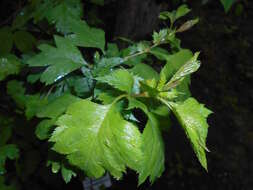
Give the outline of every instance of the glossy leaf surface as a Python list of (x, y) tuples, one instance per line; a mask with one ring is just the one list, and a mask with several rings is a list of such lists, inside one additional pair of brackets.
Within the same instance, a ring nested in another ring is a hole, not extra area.
[(206, 169), (207, 169), (207, 163), (206, 159), (205, 150), (209, 150), (206, 147), (206, 139), (208, 131), (208, 125), (206, 119), (210, 113), (213, 113), (211, 111), (204, 107), (204, 105), (199, 103), (193, 98), (189, 98), (181, 104), (175, 104), (173, 107), (173, 111), (183, 128), (192, 145), (194, 151), (202, 166)]
[(28, 60), (27, 64), (34, 67), (48, 66), (41, 76), (40, 78), (41, 82), (45, 82), (47, 84), (51, 84), (61, 79), (68, 74), (73, 71), (81, 67), (82, 66), (86, 65), (86, 63), (81, 54), (79, 50), (67, 39), (57, 36), (55, 36), (56, 48), (49, 45), (44, 44), (39, 46), (41, 53), (35, 56)]
[(127, 166), (138, 171), (142, 156), (141, 147), (141, 135), (137, 128), (132, 124), (124, 120), (116, 110), (114, 105), (110, 105), (104, 106), (93, 103), (87, 100), (82, 100), (71, 105), (68, 109), (65, 115), (61, 116), (57, 122), (58, 127), (55, 130), (50, 140), (50, 141), (55, 142), (53, 149), (58, 152), (66, 155), (70, 163), (84, 170), (88, 176), (99, 177), (103, 175), (106, 169), (115, 177), (120, 178), (121, 177)]

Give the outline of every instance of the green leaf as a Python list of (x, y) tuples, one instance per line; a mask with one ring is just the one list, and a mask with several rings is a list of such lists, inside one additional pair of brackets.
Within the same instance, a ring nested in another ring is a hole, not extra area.
[(198, 159), (203, 167), (207, 170), (207, 163), (206, 159), (205, 150), (209, 150), (206, 147), (206, 139), (208, 131), (208, 124), (206, 120), (206, 119), (210, 113), (212, 113), (209, 109), (205, 108), (203, 104), (199, 104), (194, 98), (189, 98), (186, 100), (181, 104), (172, 104), (172, 109), (177, 118), (185, 131), (185, 132), (191, 143), (194, 151)]
[(12, 34), (11, 29), (10, 27), (2, 27), (0, 30), (0, 55), (2, 55), (10, 53), (11, 50), (13, 45), (13, 38)]
[(160, 79), (158, 85), (158, 89), (161, 90), (164, 86), (165, 84), (178, 70), (180, 68), (191, 58), (192, 58), (192, 54), (191, 51), (184, 49), (183, 49), (178, 52), (174, 54), (167, 56), (166, 60), (167, 62), (165, 66), (162, 69), (160, 73)]
[(178, 70), (173, 76), (168, 83), (164, 86), (164, 90), (167, 90), (171, 87), (173, 87), (179, 83), (187, 76), (196, 71), (197, 71), (200, 66), (200, 61), (197, 60), (199, 53), (198, 51), (197, 53), (195, 53), (193, 57), (182, 66), (178, 69)]
[(223, 5), (224, 8), (226, 13), (229, 11), (232, 6), (236, 1), (237, 0), (220, 0)]
[(14, 42), (16, 46), (18, 49), (19, 50), (23, 53), (28, 53), (26, 52), (32, 51), (35, 46), (36, 42), (36, 40), (32, 34), (28, 32), (24, 31), (18, 31), (13, 34), (13, 36)]
[(32, 84), (33, 84), (39, 80), (41, 75), (41, 73), (37, 73), (39, 74), (31, 74), (27, 76), (27, 82), (31, 83)]
[[(5, 125), (4, 126), (1, 122), (0, 133), (0, 137), (1, 135), (0, 142), (0, 146), (4, 145), (10, 138), (12, 134), (12, 130), (11, 126)], [(1, 120), (3, 119), (1, 118), (0, 118)]]
[(130, 72), (139, 77), (140, 77), (145, 80), (153, 79), (153, 78), (157, 80), (159, 79), (159, 75), (153, 68), (146, 64), (140, 63), (139, 63), (129, 70)]
[(7, 76), (14, 74), (18, 74), (20, 72), (21, 66), (19, 59), (14, 55), (10, 54), (4, 56), (0, 56), (0, 81), (4, 80)]
[(29, 120), (36, 115), (36, 114), (41, 108), (42, 107), (48, 103), (47, 99), (40, 96), (40, 94), (36, 94), (34, 95), (26, 95), (25, 98), (26, 98), (25, 105), (26, 110), (25, 111), (26, 118)]
[(57, 122), (58, 127), (55, 130), (50, 140), (50, 141), (55, 142), (53, 149), (58, 152), (66, 155), (70, 163), (84, 170), (88, 176), (97, 178), (102, 176), (107, 169), (114, 177), (119, 178), (121, 177), (127, 166), (138, 171), (142, 157), (141, 146), (141, 135), (138, 129), (132, 124), (124, 120), (116, 109), (114, 104), (104, 106), (93, 103), (87, 100), (82, 100), (70, 105), (65, 115), (61, 116)]
[(119, 56), (119, 50), (117, 44), (111, 43), (107, 43), (107, 47), (106, 54), (107, 57), (115, 57)]
[(80, 20), (80, 19), (83, 15), (83, 11), (82, 4), (80, 0), (63, 0), (65, 1), (61, 1), (61, 3), (51, 9), (47, 10), (46, 15), (47, 20), (48, 18), (49, 23), (56, 24), (56, 29), (64, 34), (66, 34), (72, 31), (71, 22), (74, 20)]
[[(7, 82), (7, 93), (13, 98), (15, 102), (18, 106), (20, 108), (24, 108), (25, 106), (26, 99), (25, 94), (25, 88), (23, 86), (23, 82), (18, 81), (14, 80)], [(17, 93), (18, 92), (20, 93)]]
[(114, 90), (115, 89), (110, 90), (100, 89), (95, 89), (95, 92), (94, 93), (96, 97), (97, 95), (96, 99), (101, 101), (104, 105), (109, 104), (111, 104), (115, 99), (117, 97), (120, 95), (119, 92)]
[(61, 168), (61, 173), (63, 178), (65, 182), (65, 183), (69, 183), (71, 179), (71, 178), (76, 176), (76, 173), (70, 169), (66, 168), (63, 164)]
[(134, 79), (132, 75), (127, 71), (129, 70), (123, 69), (119, 69), (112, 72), (112, 73), (103, 77), (99, 77), (95, 79), (101, 82), (106, 83), (114, 87), (115, 88), (128, 93), (131, 94), (133, 87), (134, 83)]
[(157, 177), (160, 177), (165, 168), (164, 167), (165, 156), (164, 155), (164, 146), (162, 137), (159, 128), (159, 123), (153, 114), (148, 111), (148, 109), (145, 104), (135, 99), (131, 98), (129, 98), (129, 105), (128, 109), (139, 108), (141, 109), (146, 113), (148, 117), (148, 121), (144, 129), (142, 139), (143, 143), (142, 146), (143, 156), (141, 169), (139, 171), (139, 185), (143, 183), (149, 175), (150, 182), (153, 183)]
[(79, 50), (67, 39), (57, 36), (54, 37), (56, 44), (56, 48), (49, 45), (44, 44), (39, 46), (41, 53), (38, 54), (28, 60), (27, 63), (31, 66), (35, 67), (48, 66), (41, 76), (40, 78), (41, 82), (45, 82), (47, 84), (45, 85), (51, 84), (61, 79), (68, 74), (73, 71), (87, 64), (83, 58)]
[(5, 173), (5, 169), (4, 166), (7, 159), (9, 159), (13, 160), (18, 158), (19, 156), (19, 151), (17, 147), (15, 147), (17, 146), (13, 144), (10, 144), (2, 146), (0, 148), (0, 175), (4, 173)]
[(54, 173), (58, 173), (58, 171), (59, 171), (61, 167), (60, 163), (56, 162), (53, 162), (52, 165), (52, 172)]
[(154, 116), (150, 113), (149, 114), (149, 119), (145, 127), (143, 134), (143, 144), (142, 149), (144, 153), (143, 165), (140, 171), (139, 176), (139, 184), (143, 183), (149, 175), (150, 182), (153, 183), (157, 177), (160, 177), (165, 168), (164, 167), (164, 159), (165, 161), (164, 154), (164, 146), (162, 137), (159, 129), (158, 122)]
[(12, 184), (6, 185), (5, 182), (4, 176), (0, 176), (0, 189), (3, 190), (17, 190), (17, 187), (16, 186)]
[(53, 131), (52, 130), (56, 120), (54, 119), (46, 119), (44, 120), (43, 120), (37, 125), (35, 133), (38, 139), (43, 140), (48, 139)]
[(166, 50), (162, 48), (158, 47), (154, 47), (156, 48), (152, 48), (150, 51), (150, 53), (154, 55), (157, 59), (162, 60), (167, 60), (170, 55), (170, 53)]
[(176, 13), (175, 20), (176, 20), (184, 16), (190, 12), (191, 11), (188, 7), (188, 6), (184, 4), (184, 5), (179, 6), (177, 10), (176, 9)]
[(172, 26), (176, 20), (184, 16), (190, 12), (191, 11), (188, 7), (188, 6), (184, 4), (180, 6), (180, 8), (179, 6), (177, 10), (173, 10), (172, 12), (166, 11), (160, 13), (159, 18), (163, 20), (165, 20), (170, 19), (171, 25)]
[(168, 29), (162, 29), (158, 32), (154, 32), (152, 36), (153, 38), (153, 42), (154, 44), (158, 44), (162, 42), (166, 41), (167, 37), (168, 37), (169, 31)]
[(70, 34), (66, 37), (69, 39), (77, 46), (86, 47), (98, 48), (104, 51), (105, 43), (105, 34), (103, 30), (97, 28), (93, 28), (88, 25), (85, 21), (77, 20), (73, 19), (70, 24), (71, 32), (73, 34)]
[(122, 64), (123, 63), (123, 59), (119, 57), (113, 57), (111, 58), (102, 58), (95, 66), (92, 72), (93, 72), (94, 76), (104, 76), (110, 74), (113, 68)]
[(67, 79), (67, 83), (69, 87), (73, 88), (76, 93), (78, 96), (82, 96), (82, 97), (88, 94), (90, 94), (94, 86), (94, 83), (92, 79), (86, 77), (72, 76), (74, 77), (70, 77)]
[(49, 118), (54, 119), (58, 117), (66, 111), (67, 107), (71, 104), (76, 102), (80, 100), (81, 99), (77, 97), (69, 94), (65, 94), (61, 96), (48, 103), (48, 104), (40, 108), (41, 109), (37, 112), (36, 116), (40, 118)]

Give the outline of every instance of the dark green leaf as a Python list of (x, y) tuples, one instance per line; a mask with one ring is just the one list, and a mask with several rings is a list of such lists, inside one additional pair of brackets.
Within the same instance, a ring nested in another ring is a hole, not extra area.
[(24, 31), (18, 31), (13, 34), (13, 36), (14, 42), (16, 46), (22, 53), (26, 53), (30, 51), (32, 51), (35, 46), (36, 40), (33, 35), (28, 32)]
[(2, 27), (0, 30), (0, 55), (2, 55), (10, 53), (11, 50), (13, 45), (13, 37), (12, 33), (11, 28), (7, 27)]
[(9, 159), (13, 160), (18, 158), (19, 156), (19, 151), (17, 147), (15, 147), (17, 146), (13, 144), (10, 144), (2, 146), (0, 148), (0, 175), (4, 173), (5, 173), (5, 169), (4, 166), (7, 159)]
[[(23, 87), (23, 83), (19, 81), (14, 80), (7, 82), (7, 93), (13, 98), (15, 102), (18, 106), (20, 108), (24, 108), (25, 106), (26, 99), (25, 94), (25, 88)], [(18, 92), (20, 93), (17, 93)]]
[(229, 11), (232, 6), (236, 1), (237, 0), (220, 0), (223, 5), (224, 8), (226, 13)]
[(65, 1), (61, 1), (61, 3), (51, 9), (47, 10), (46, 15), (46, 17), (50, 23), (55, 24), (56, 24), (56, 26), (57, 30), (65, 34), (71, 32), (72, 32), (72, 26), (71, 24), (73, 20), (80, 20), (83, 14), (83, 10), (81, 1), (79, 0), (63, 0)]
[(35, 67), (48, 66), (41, 76), (40, 79), (41, 81), (46, 83), (47, 84), (51, 84), (57, 81), (65, 76), (71, 72), (87, 64), (83, 58), (79, 50), (67, 39), (57, 36), (55, 36), (56, 48), (49, 45), (44, 44), (39, 46), (41, 53), (38, 54), (28, 60), (27, 63), (31, 66)]
[(70, 34), (66, 37), (69, 39), (77, 46), (85, 47), (89, 47), (98, 48), (104, 51), (105, 43), (105, 34), (103, 30), (97, 28), (93, 28), (88, 25), (85, 21), (77, 20), (73, 19), (70, 26), (72, 35)]
[(0, 81), (5, 79), (8, 76), (14, 74), (18, 74), (20, 72), (21, 66), (19, 59), (14, 55), (10, 54), (4, 56), (0, 56)]

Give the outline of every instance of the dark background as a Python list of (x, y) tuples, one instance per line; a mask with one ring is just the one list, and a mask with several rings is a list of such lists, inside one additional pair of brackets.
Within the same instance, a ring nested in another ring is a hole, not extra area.
[[(172, 127), (170, 133), (164, 133), (164, 138), (166, 149), (166, 169), (162, 176), (152, 185), (146, 183), (138, 189), (158, 190), (163, 189), (184, 190), (253, 190), (253, 125), (251, 120), (253, 116), (253, 84), (253, 66), (252, 59), (253, 51), (252, 47), (253, 39), (253, 1), (240, 1), (234, 5), (227, 15), (219, 1), (209, 1), (203, 5), (200, 0), (195, 0), (188, 3), (193, 12), (187, 18), (199, 17), (200, 21), (194, 28), (180, 35), (183, 47), (196, 51), (201, 51), (201, 57), (202, 65), (199, 71), (192, 76), (191, 90), (194, 97), (204, 104), (214, 112), (208, 120), (210, 127), (207, 141), (207, 145), (211, 152), (207, 154), (208, 164), (208, 173), (203, 170), (197, 160), (183, 132), (173, 117)], [(180, 5), (181, 1), (149, 0), (110, 0), (102, 7), (93, 10), (104, 23), (99, 24), (105, 29), (109, 41), (118, 36), (123, 36), (135, 40), (151, 39), (152, 31), (162, 26), (157, 17), (161, 10), (171, 10)], [(66, 186), (59, 176), (51, 174), (43, 179), (40, 175), (40, 170), (47, 170), (38, 163), (36, 174), (31, 175), (24, 185), (24, 189), (38, 189), (73, 189), (77, 190), (82, 188), (78, 178), (74, 180)], [(120, 181), (113, 181), (112, 190), (137, 189), (137, 179), (137, 175), (131, 171)], [(17, 8), (14, 1), (2, 0), (0, 6), (0, 25), (6, 24), (11, 20), (10, 16)], [(85, 12), (90, 9), (89, 5), (84, 1)], [(243, 5), (243, 10), (239, 11), (238, 4)]]

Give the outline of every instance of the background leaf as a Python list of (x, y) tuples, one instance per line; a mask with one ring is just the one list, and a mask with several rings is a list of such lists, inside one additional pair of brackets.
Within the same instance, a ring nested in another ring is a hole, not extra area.
[(223, 5), (224, 8), (226, 13), (229, 11), (232, 6), (236, 1), (237, 0), (220, 0)]
[(28, 60), (27, 63), (31, 66), (35, 67), (48, 66), (41, 76), (40, 78), (41, 82), (45, 82), (47, 85), (55, 82), (62, 78), (71, 72), (87, 64), (83, 58), (80, 52), (69, 40), (62, 37), (56, 36), (54, 37), (56, 44), (56, 48), (49, 45), (44, 44), (39, 46), (41, 53), (38, 54)]

